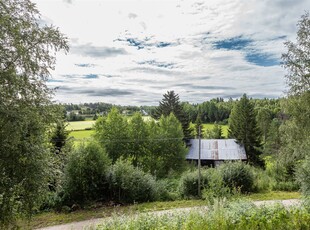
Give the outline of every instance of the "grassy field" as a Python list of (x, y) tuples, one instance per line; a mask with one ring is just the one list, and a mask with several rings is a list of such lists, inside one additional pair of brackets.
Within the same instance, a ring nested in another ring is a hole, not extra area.
[[(59, 212), (61, 213), (49, 212), (45, 212), (34, 216), (30, 224), (31, 229), (36, 228), (47, 226), (62, 224), (77, 221), (81, 221), (94, 218), (98, 218), (109, 217), (115, 215), (115, 214), (120, 215), (126, 214), (141, 213), (178, 208), (192, 207), (199, 206), (205, 206), (209, 203), (205, 200), (176, 200), (178, 201), (156, 202), (150, 202), (132, 205), (118, 206), (114, 207), (108, 206), (102, 206), (97, 207), (93, 206), (86, 209), (67, 213)], [(272, 192), (259, 193), (248, 195), (242, 195), (242, 199), (253, 201), (260, 200), (275, 200), (296, 199), (301, 198), (301, 194), (297, 192), (280, 192), (270, 191)]]
[(82, 130), (78, 131), (71, 131), (69, 135), (69, 137), (74, 137), (76, 139), (84, 139), (89, 138), (96, 132), (93, 130)]
[(81, 121), (67, 122), (70, 124), (67, 126), (67, 130), (73, 131), (89, 129), (92, 128), (95, 123), (96, 122), (92, 120), (90, 121)]
[[(208, 130), (212, 130), (214, 126), (214, 124), (203, 124), (203, 128), (202, 130), (204, 131)], [(222, 125), (223, 134), (226, 139), (228, 136), (228, 125)]]
[[(84, 130), (87, 129), (91, 129), (95, 123), (95, 121), (91, 120), (93, 121), (81, 121), (69, 122), (69, 124), (66, 129), (71, 131), (70, 136), (71, 136), (77, 139), (82, 139), (91, 137), (91, 136), (94, 132), (94, 130)], [(203, 131), (210, 130), (214, 127), (214, 124), (203, 124)], [(224, 137), (228, 137), (228, 125), (222, 125), (223, 129), (223, 133)], [(144, 117), (144, 120), (152, 119), (150, 117)], [(194, 124), (192, 124), (193, 129), (194, 128)]]

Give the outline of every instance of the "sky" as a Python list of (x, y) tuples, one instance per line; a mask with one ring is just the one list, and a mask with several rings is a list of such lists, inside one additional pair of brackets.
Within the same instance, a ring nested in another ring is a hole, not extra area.
[(57, 88), (54, 98), (55, 102), (68, 103), (101, 102), (123, 105), (157, 105), (167, 91), (173, 90), (180, 96), (180, 100), (192, 103), (200, 103), (217, 97), (238, 99), (244, 93), (253, 98), (277, 98), (285, 95), (285, 70), (281, 65), (281, 54), (286, 52), (285, 41), (295, 41), (298, 21), (303, 14), (310, 9), (310, 0), (200, 0), (196, 1), (182, 0), (138, 0), (134, 1), (82, 0), (33, 0), (41, 14), (41, 23), (55, 26), (68, 37), (70, 49), (68, 55), (62, 52), (57, 54), (57, 62), (47, 86)]

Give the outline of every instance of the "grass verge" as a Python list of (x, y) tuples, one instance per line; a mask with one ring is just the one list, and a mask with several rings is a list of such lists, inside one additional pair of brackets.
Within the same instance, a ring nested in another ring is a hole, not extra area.
[[(30, 229), (49, 226), (62, 224), (86, 220), (96, 218), (100, 218), (109, 217), (115, 215), (124, 215), (136, 213), (142, 213), (163, 210), (178, 208), (193, 207), (198, 206), (204, 206), (208, 205), (208, 202), (204, 200), (176, 200), (178, 201), (160, 202), (152, 202), (130, 205), (125, 206), (109, 207), (105, 206), (97, 207), (90, 207), (86, 209), (68, 213), (64, 213), (46, 212), (35, 215), (32, 220), (29, 224)], [(297, 199), (301, 197), (300, 193), (296, 192), (282, 192), (270, 191), (272, 192), (259, 193), (247, 195), (242, 195), (241, 198), (243, 198), (254, 201), (259, 200), (278, 200), (293, 199)]]

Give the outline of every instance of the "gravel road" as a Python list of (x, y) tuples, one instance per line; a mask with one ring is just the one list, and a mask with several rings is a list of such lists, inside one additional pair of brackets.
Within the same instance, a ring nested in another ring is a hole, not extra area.
[[(38, 230), (77, 230), (90, 229), (94, 229), (95, 226), (99, 224), (109, 220), (111, 217), (107, 217), (109, 218), (99, 218), (82, 221), (59, 225), (53, 226), (37, 229)], [(270, 205), (278, 203), (282, 203), (285, 207), (300, 205), (301, 201), (298, 199), (291, 199), (287, 200), (281, 200), (261, 201), (254, 201), (253, 203), (258, 206), (266, 205)], [(151, 212), (157, 215), (162, 215), (168, 213), (177, 211), (184, 212), (190, 211), (195, 209), (208, 208), (206, 207), (193, 207), (189, 208), (182, 208), (172, 209), (160, 211), (157, 211)]]

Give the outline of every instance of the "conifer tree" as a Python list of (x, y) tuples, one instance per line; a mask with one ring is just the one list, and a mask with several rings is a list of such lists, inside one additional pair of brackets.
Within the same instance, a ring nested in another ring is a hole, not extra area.
[(184, 136), (184, 139), (188, 139), (192, 137), (191, 133), (192, 131), (190, 128), (190, 124), (189, 119), (186, 115), (183, 109), (179, 100), (179, 96), (173, 91), (168, 91), (167, 93), (163, 95), (163, 99), (159, 102), (159, 106), (156, 109), (153, 115), (153, 118), (158, 119), (162, 116), (162, 115), (166, 117), (170, 115), (172, 112), (181, 123)]
[(249, 163), (254, 165), (258, 165), (263, 166), (263, 161), (258, 157), (261, 153), (260, 149), (261, 145), (261, 134), (258, 128), (256, 120), (256, 115), (254, 110), (254, 106), (246, 95), (245, 93), (240, 100), (234, 106), (231, 113), (229, 120), (229, 137), (236, 139), (238, 143), (244, 145)]

